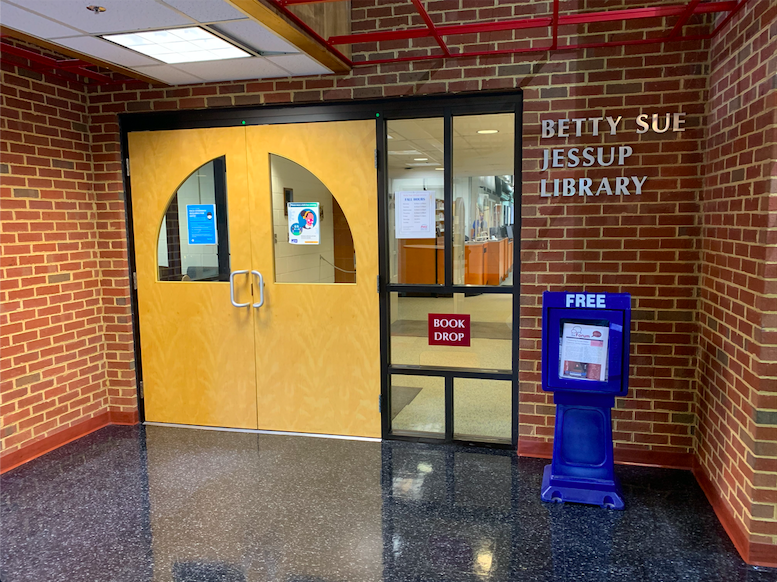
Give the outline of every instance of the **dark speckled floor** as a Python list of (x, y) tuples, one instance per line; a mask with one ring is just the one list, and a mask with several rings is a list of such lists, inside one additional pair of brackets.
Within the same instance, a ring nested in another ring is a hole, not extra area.
[(0, 579), (4, 582), (355, 582), (620, 581), (777, 582), (777, 571), (749, 568), (741, 561), (691, 475), (687, 472), (618, 466), (628, 505), (622, 513), (587, 506), (542, 504), (539, 495), (544, 460), (519, 459), (507, 452), (392, 442), (375, 443), (154, 427), (108, 427), (5, 474), (0, 480), (2, 535), (0, 543)]

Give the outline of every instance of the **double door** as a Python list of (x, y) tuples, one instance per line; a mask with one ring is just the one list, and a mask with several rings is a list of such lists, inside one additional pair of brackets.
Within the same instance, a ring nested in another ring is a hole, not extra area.
[[(128, 138), (131, 173), (133, 226), (145, 420), (162, 423), (379, 437), (382, 423), (377, 405), (380, 392), (379, 298), (374, 285), (378, 274), (376, 171), (374, 165), (375, 121), (346, 121), (129, 133)], [(288, 218), (301, 208), (299, 230), (312, 226), (310, 243), (294, 240), (294, 221)], [(312, 215), (306, 222), (302, 215), (308, 209)]]

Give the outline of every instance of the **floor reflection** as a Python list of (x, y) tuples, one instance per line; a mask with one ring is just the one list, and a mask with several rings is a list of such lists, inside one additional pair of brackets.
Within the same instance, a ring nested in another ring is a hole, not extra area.
[(0, 479), (2, 538), (0, 542), (0, 579), (4, 582), (93, 580), (119, 582), (304, 582), (613, 581), (777, 581), (777, 572), (748, 568), (741, 562), (692, 476), (688, 472), (617, 466), (627, 499), (627, 509), (621, 513), (588, 506), (544, 504), (538, 499), (544, 461), (518, 458), (506, 451), (393, 442), (378, 443), (155, 427), (109, 427), (9, 472)]

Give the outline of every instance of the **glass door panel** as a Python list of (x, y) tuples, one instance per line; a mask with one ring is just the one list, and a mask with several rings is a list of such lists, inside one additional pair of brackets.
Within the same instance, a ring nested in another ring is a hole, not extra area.
[[(518, 252), (520, 190), (515, 181), (517, 120), (520, 116), (520, 96), (511, 112), (503, 103), (501, 113), (469, 114), (465, 108), (441, 110), (441, 115), (412, 119), (386, 119), (385, 211), (387, 290), (385, 298), (388, 388), (391, 406), (386, 424), (391, 435), (408, 436), (426, 435), (446, 440), (509, 444), (517, 437), (517, 408), (516, 404), (517, 382), (514, 312), (518, 303), (513, 283), (519, 269), (514, 258)], [(467, 331), (464, 335), (439, 334), (433, 322), (454, 321)]]
[(445, 431), (445, 379), (441, 377), (406, 375), (391, 375), (391, 423), (393, 433), (418, 436), (443, 436)]
[(459, 285), (496, 285), (511, 286), (513, 282), (513, 255), (515, 212), (514, 185), (515, 118), (513, 112), (504, 114), (461, 116), (453, 117), (453, 166), (452, 170), (453, 210), (453, 283)]
[(388, 252), (390, 267), (390, 282), (400, 284), (444, 284), (444, 146), (444, 122), (439, 118), (387, 121), (388, 186), (389, 209), (388, 213), (389, 237)]
[(511, 438), (512, 420), (512, 386), (510, 381), (505, 381), (474, 378), (455, 378), (453, 389), (454, 417), (453, 415), (454, 439), (473, 441), (481, 440), (509, 443)]
[[(391, 363), (396, 365), (417, 366), (437, 366), (510, 372), (512, 368), (512, 345), (513, 307), (511, 294), (482, 294), (471, 296), (459, 292), (448, 296), (417, 296), (395, 293), (390, 293), (391, 329)], [(470, 346), (431, 345), (435, 337), (429, 338), (429, 314), (466, 314), (470, 316)]]

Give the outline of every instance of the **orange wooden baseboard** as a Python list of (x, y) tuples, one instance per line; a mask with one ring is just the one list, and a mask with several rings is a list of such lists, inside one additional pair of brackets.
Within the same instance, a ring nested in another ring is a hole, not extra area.
[(732, 512), (719, 493), (701, 465), (696, 460), (692, 469), (696, 479), (711, 505), (716, 515), (735, 546), (740, 555), (745, 562), (752, 565), (777, 568), (777, 546), (761, 543), (751, 542), (743, 526), (735, 517)]
[(139, 422), (138, 412), (105, 411), (100, 414), (33, 443), (13, 452), (0, 456), (0, 474), (4, 473), (64, 445), (111, 424), (124, 425), (133, 425)]
[[(614, 451), (615, 464), (632, 465), (692, 470), (694, 459), (693, 453), (679, 453), (634, 449), (620, 449), (616, 447)], [(519, 439), (518, 456), (548, 459), (552, 458), (553, 442)]]

